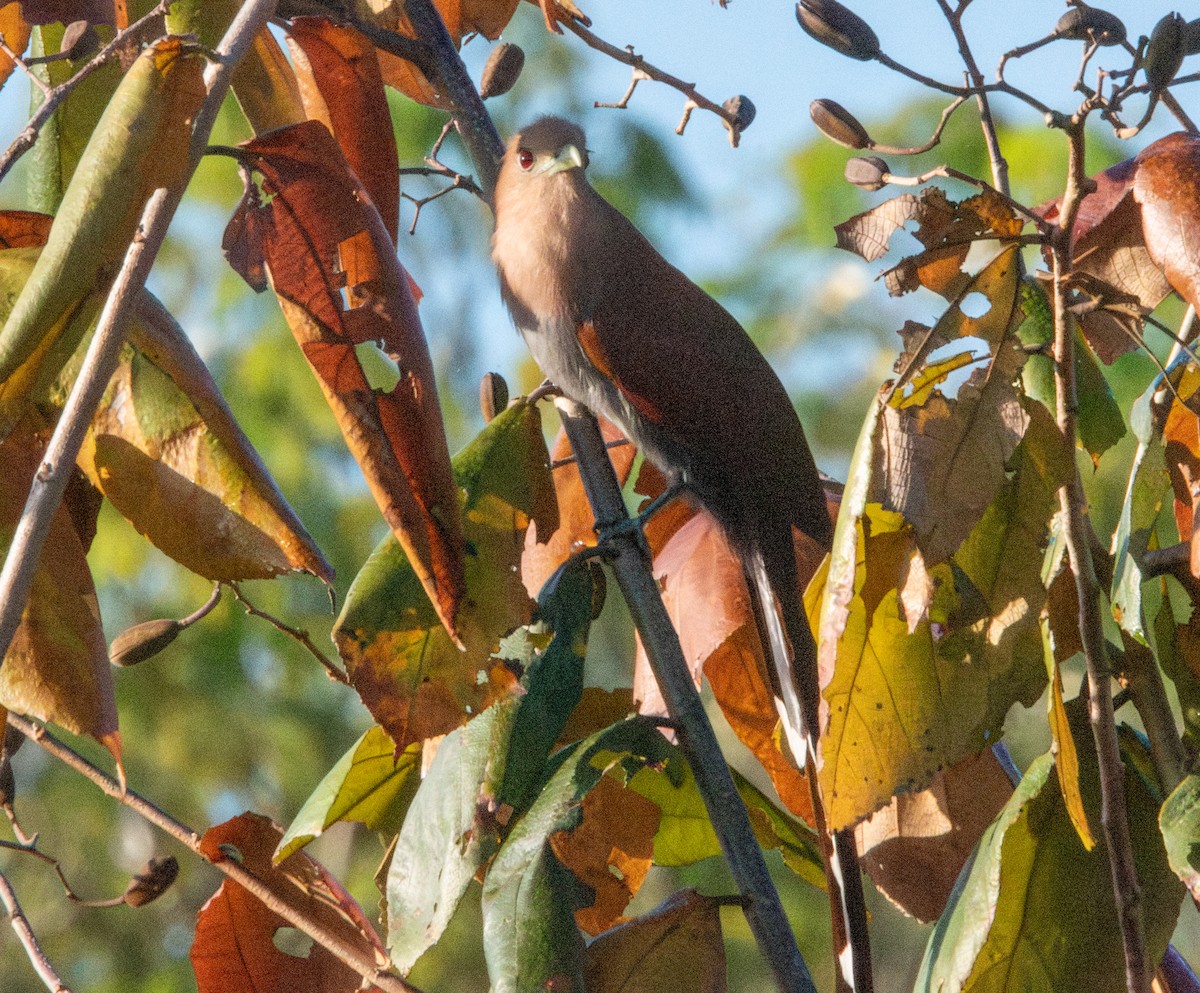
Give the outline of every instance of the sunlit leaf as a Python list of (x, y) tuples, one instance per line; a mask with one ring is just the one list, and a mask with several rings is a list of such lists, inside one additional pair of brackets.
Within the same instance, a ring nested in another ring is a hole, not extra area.
[[(0, 8), (0, 35), (4, 38), (6, 46), (14, 52), (23, 53), (30, 40), (31, 31), (30, 23), (25, 18), (21, 3), (10, 2)], [(0, 54), (0, 86), (10, 77), (15, 67), (13, 60), (5, 54)]]
[(325, 776), (302, 807), (281, 839), (274, 857), (276, 862), (285, 859), (308, 844), (336, 822), (350, 821), (362, 823), (370, 829), (384, 833), (398, 830), (404, 810), (404, 797), (414, 791), (421, 757), (421, 745), (410, 745), (397, 756), (394, 743), (382, 728), (374, 726), (362, 735)]
[[(93, 534), (98, 504), (78, 505), (78, 523), (71, 513), (72, 491), (54, 514), (20, 625), (0, 666), (0, 707), (57, 723), (75, 733), (96, 738), (120, 760), (120, 742), (112, 676), (94, 585), (85, 556)], [(0, 444), (0, 545), (7, 550), (44, 451), (47, 439), (18, 428)]]
[(134, 235), (147, 199), (157, 187), (176, 187), (184, 180), (188, 166), (192, 121), (205, 96), (201, 58), (178, 38), (166, 38), (145, 49), (125, 76), (96, 127), (66, 191), (42, 253), (0, 333), (0, 381), (8, 378), (54, 329), (61, 330), (63, 317), (79, 308), (90, 295), (111, 281)]
[[(381, 509), (448, 631), (457, 638), (461, 632), (457, 616), (464, 594), (464, 539), (432, 365), (408, 275), (396, 258), (394, 245), (377, 211), (370, 204), (326, 127), (310, 121), (254, 139), (243, 146), (273, 197), (264, 205), (254, 195), (243, 202), (226, 231), (225, 247), (240, 271), (257, 279), (263, 260), (290, 327), (310, 364)], [(374, 388), (359, 360), (355, 347), (375, 341), (397, 365), (397, 383)]]
[(1137, 156), (1132, 195), (1141, 207), (1141, 225), (1147, 251), (1163, 272), (1173, 289), (1190, 304), (1200, 307), (1200, 238), (1197, 234), (1200, 205), (1200, 138), (1185, 132), (1178, 132), (1152, 143)]
[(680, 890), (653, 910), (600, 935), (587, 949), (585, 981), (588, 993), (724, 993), (727, 987), (725, 953), (718, 902), (693, 890)]
[(400, 191), (398, 152), (375, 48), (356, 29), (321, 18), (293, 18), (288, 33), (306, 56), (301, 75), (310, 74), (301, 90), (309, 117), (321, 120), (333, 133), (347, 161), (365, 187), (395, 244), (398, 232)]
[[(361, 976), (319, 942), (312, 942), (307, 954), (290, 954), (275, 944), (276, 935), (292, 926), (234, 880), (226, 879), (200, 911), (190, 955), (200, 993), (231, 993), (236, 990), (319, 990), (323, 993), (351, 993), (361, 987)], [(267, 817), (247, 812), (207, 831), (201, 841), (202, 853), (213, 862), (234, 858), (269, 887), (274, 898), (306, 918), (316, 922), (368, 956), (382, 956), (383, 948), (363, 910), (324, 867), (300, 852), (274, 866), (271, 858), (282, 833)]]
[(457, 485), (466, 493), (463, 508), (464, 531), (471, 548), (466, 571), (467, 596), (458, 621), (465, 652), (459, 649), (444, 630), (397, 541), (390, 535), (379, 544), (354, 580), (335, 628), (335, 639), (351, 680), (374, 717), (401, 746), (455, 729), (515, 686), (516, 678), (500, 659), (492, 658), (502, 636), (530, 621), (531, 608), (516, 570), (530, 523), (536, 522), (539, 532), (554, 527), (553, 508), (540, 418), (535, 407), (518, 403), (494, 419), (454, 460)]
[(159, 548), (192, 571), (214, 580), (264, 578), (301, 569), (332, 583), (333, 571), (278, 489), (239, 426), (205, 366), (178, 325), (148, 293), (140, 299), (136, 324), (79, 455), (79, 465), (110, 502)]
[(1164, 804), (1159, 815), (1159, 819), (1171, 867), (1188, 888), (1194, 899), (1200, 898), (1200, 857), (1197, 844), (1200, 839), (1200, 776), (1187, 775), (1172, 792)]

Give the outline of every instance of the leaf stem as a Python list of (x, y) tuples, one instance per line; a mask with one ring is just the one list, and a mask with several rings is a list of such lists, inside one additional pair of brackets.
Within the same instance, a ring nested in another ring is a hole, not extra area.
[[(1127, 993), (1150, 993), (1152, 969), (1147, 954), (1140, 887), (1135, 866), (1125, 798), (1124, 769), (1120, 754), (1109, 682), (1111, 676), (1100, 610), (1100, 591), (1091, 550), (1085, 498), (1077, 467), (1070, 482), (1058, 491), (1064, 535), (1077, 592), (1078, 622), (1088, 678), (1088, 713), (1099, 767), (1101, 815), (1126, 965)], [(1075, 330), (1068, 308), (1066, 278), (1071, 264), (1071, 236), (1086, 182), (1083, 119), (1075, 119), (1066, 128), (1069, 144), (1069, 171), (1060, 210), (1060, 224), (1052, 240), (1054, 341), (1057, 422), (1072, 460), (1075, 452), (1077, 405), (1074, 356)]]

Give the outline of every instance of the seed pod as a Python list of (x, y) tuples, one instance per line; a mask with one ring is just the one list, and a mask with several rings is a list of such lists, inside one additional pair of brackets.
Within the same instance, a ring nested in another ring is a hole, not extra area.
[(1179, 13), (1173, 12), (1164, 16), (1154, 28), (1145, 52), (1143, 68), (1151, 93), (1158, 94), (1170, 84), (1181, 66), (1184, 56), (1184, 33), (1185, 23)]
[(809, 108), (810, 116), (818, 129), (826, 137), (839, 144), (852, 149), (862, 149), (870, 147), (872, 143), (869, 135), (861, 123), (841, 105), (829, 99), (813, 100)]
[(484, 99), (505, 94), (513, 87), (520, 75), (526, 58), (523, 49), (518, 45), (506, 42), (500, 44), (493, 49), (485, 65), (481, 78), (480, 95)]
[(752, 101), (746, 95), (736, 95), (723, 102), (723, 108), (734, 116), (734, 125), (740, 133), (749, 127), (756, 115), (756, 108)]
[(1074, 7), (1064, 13), (1055, 26), (1053, 35), (1058, 38), (1083, 41), (1092, 41), (1101, 46), (1120, 45), (1125, 39), (1127, 34), (1125, 26), (1119, 18), (1108, 12), (1094, 7)]
[(69, 24), (64, 31), (60, 47), (60, 53), (71, 60), (76, 61), (94, 54), (99, 49), (99, 37), (90, 23), (85, 20), (78, 20)]
[(109, 655), (112, 664), (121, 667), (131, 667), (153, 657), (170, 645), (184, 627), (175, 619), (159, 619), (140, 623), (122, 632), (114, 638), (110, 646)]
[(888, 165), (883, 159), (876, 157), (855, 157), (847, 161), (844, 172), (844, 178), (852, 184), (860, 188), (870, 191), (878, 190), (887, 185), (887, 177), (890, 171)]
[(1184, 57), (1200, 53), (1200, 19), (1196, 19), (1186, 23), (1183, 29), (1182, 48)]
[(486, 422), (490, 422), (509, 405), (509, 390), (506, 382), (500, 374), (489, 372), (482, 378), (480, 386), (480, 405), (483, 416)]
[(796, 8), (797, 19), (803, 29), (817, 41), (846, 56), (861, 61), (869, 61), (881, 54), (878, 37), (868, 23), (836, 0), (798, 0)]
[(141, 907), (155, 900), (167, 890), (178, 876), (178, 863), (175, 857), (168, 856), (161, 859), (151, 858), (144, 869), (132, 878), (123, 895), (124, 902), (131, 907)]

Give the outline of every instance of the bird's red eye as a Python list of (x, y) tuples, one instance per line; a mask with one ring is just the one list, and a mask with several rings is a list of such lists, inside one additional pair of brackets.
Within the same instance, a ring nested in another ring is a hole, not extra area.
[(534, 160), (534, 156), (532, 152), (523, 148), (518, 150), (517, 157), (518, 163), (522, 169), (527, 171), (532, 167)]

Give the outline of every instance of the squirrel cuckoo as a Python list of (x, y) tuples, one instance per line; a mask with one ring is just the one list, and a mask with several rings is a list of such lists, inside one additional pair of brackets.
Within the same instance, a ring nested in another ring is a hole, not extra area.
[(802, 608), (792, 531), (795, 527), (828, 548), (832, 529), (820, 480), (799, 420), (781, 382), (739, 323), (717, 302), (666, 261), (622, 214), (597, 194), (586, 179), (587, 154), (583, 130), (566, 120), (543, 116), (514, 136), (507, 147), (496, 185), (493, 254), (507, 308), (542, 370), (563, 393), (616, 424), (662, 471), (712, 514), (741, 558), (757, 605), (790, 748), (807, 770), (825, 853), (841, 987), (862, 991), (871, 985), (861, 884), (852, 833), (824, 831), (815, 764), (819, 695), (815, 643)]

